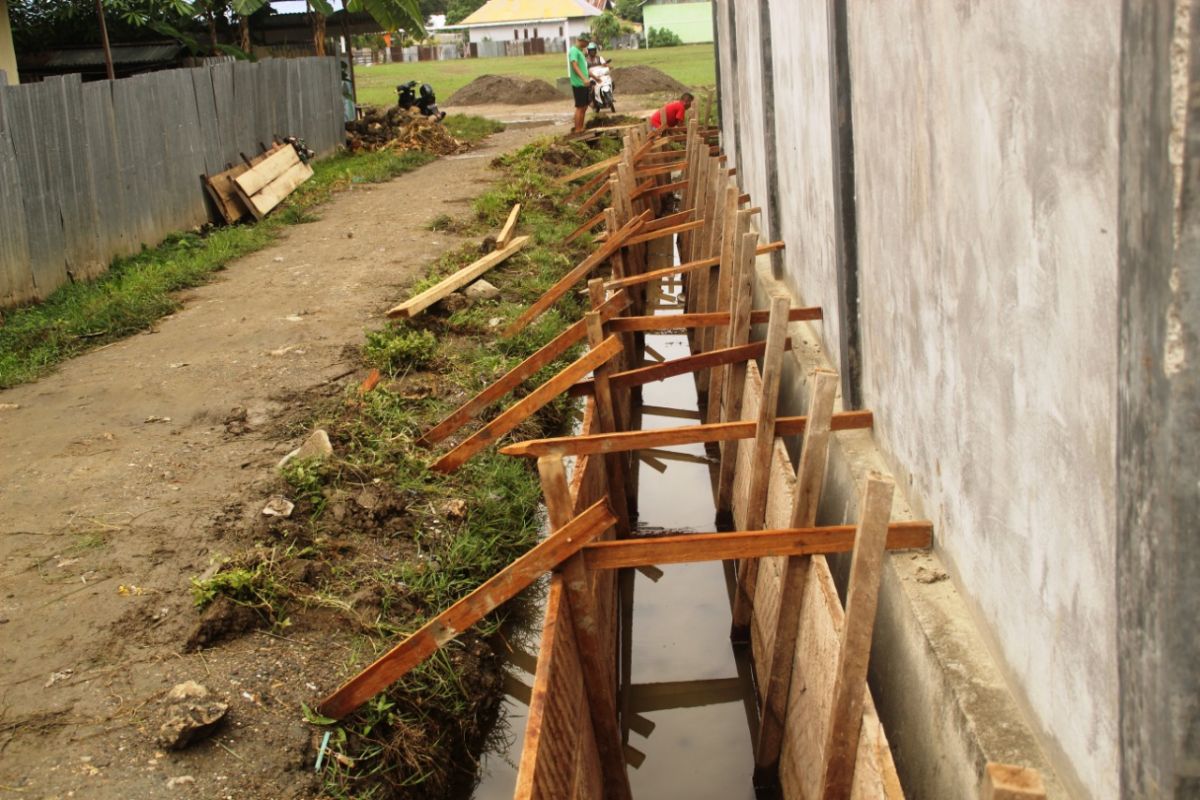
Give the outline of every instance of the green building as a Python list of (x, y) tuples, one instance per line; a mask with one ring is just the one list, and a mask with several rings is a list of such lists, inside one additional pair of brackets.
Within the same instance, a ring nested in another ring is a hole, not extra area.
[(674, 0), (647, 0), (643, 5), (643, 29), (648, 33), (651, 28), (670, 30), (680, 37), (683, 43), (708, 43), (714, 41), (713, 30), (712, 3)]

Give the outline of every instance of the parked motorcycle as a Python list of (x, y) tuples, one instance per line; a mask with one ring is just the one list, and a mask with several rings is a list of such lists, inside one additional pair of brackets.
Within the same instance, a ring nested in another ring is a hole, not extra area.
[(613, 99), (613, 83), (610, 68), (606, 65), (599, 64), (589, 67), (589, 75), (592, 80), (591, 92), (593, 109), (597, 112), (604, 108), (615, 113), (615, 107)]
[(432, 117), (439, 122), (446, 116), (446, 112), (439, 110), (436, 104), (436, 97), (432, 86), (426, 82), (418, 87), (417, 81), (410, 81), (396, 87), (398, 98), (398, 106), (402, 109), (406, 110), (416, 107), (422, 115)]

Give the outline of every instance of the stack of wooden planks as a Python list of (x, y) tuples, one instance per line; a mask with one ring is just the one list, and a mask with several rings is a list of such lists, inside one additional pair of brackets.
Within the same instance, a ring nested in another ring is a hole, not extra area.
[(248, 216), (261, 220), (314, 174), (312, 168), (300, 158), (295, 148), (289, 144), (277, 143), (263, 153), (216, 175), (204, 177), (204, 184), (222, 220), (227, 224), (233, 224)]

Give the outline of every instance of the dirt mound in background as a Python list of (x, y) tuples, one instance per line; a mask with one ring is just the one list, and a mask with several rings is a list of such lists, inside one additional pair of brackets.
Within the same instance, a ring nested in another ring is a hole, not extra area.
[(562, 95), (551, 85), (545, 81), (516, 75), (483, 75), (461, 88), (450, 97), (446, 103), (447, 107), (462, 105), (502, 104), (523, 105), (553, 101), (562, 99)]
[(614, 89), (618, 96), (622, 94), (632, 95), (664, 92), (673, 93), (681, 93), (688, 90), (688, 87), (660, 70), (646, 65), (635, 65), (628, 67), (614, 68), (611, 72), (614, 84)]

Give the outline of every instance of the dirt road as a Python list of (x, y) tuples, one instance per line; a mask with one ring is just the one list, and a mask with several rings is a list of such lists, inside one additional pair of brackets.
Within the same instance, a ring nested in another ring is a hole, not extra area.
[[(221, 539), (230, 504), (266, 485), (279, 458), (297, 443), (278, 439), (278, 421), (308, 393), (355, 379), (345, 352), (427, 264), (462, 240), (426, 227), (437, 214), (462, 215), (491, 179), (489, 160), (554, 128), (511, 128), (466, 155), (442, 159), (386, 184), (355, 187), (319, 210), (318, 222), (291, 227), (277, 244), (230, 265), (213, 283), (188, 293), (183, 308), (148, 332), (77, 358), (39, 382), (0, 393), (0, 675), (0, 798), (303, 797), (315, 793), (310, 729), (302, 723), (298, 701), (333, 687), (329, 666), (342, 656), (296, 630), (285, 640), (260, 632), (230, 643), (217, 658), (180, 651), (196, 619), (188, 583), (232, 547)], [(164, 752), (154, 742), (160, 698), (177, 682), (192, 679), (204, 684), (231, 707), (229, 722), (215, 739), (182, 752)]]

